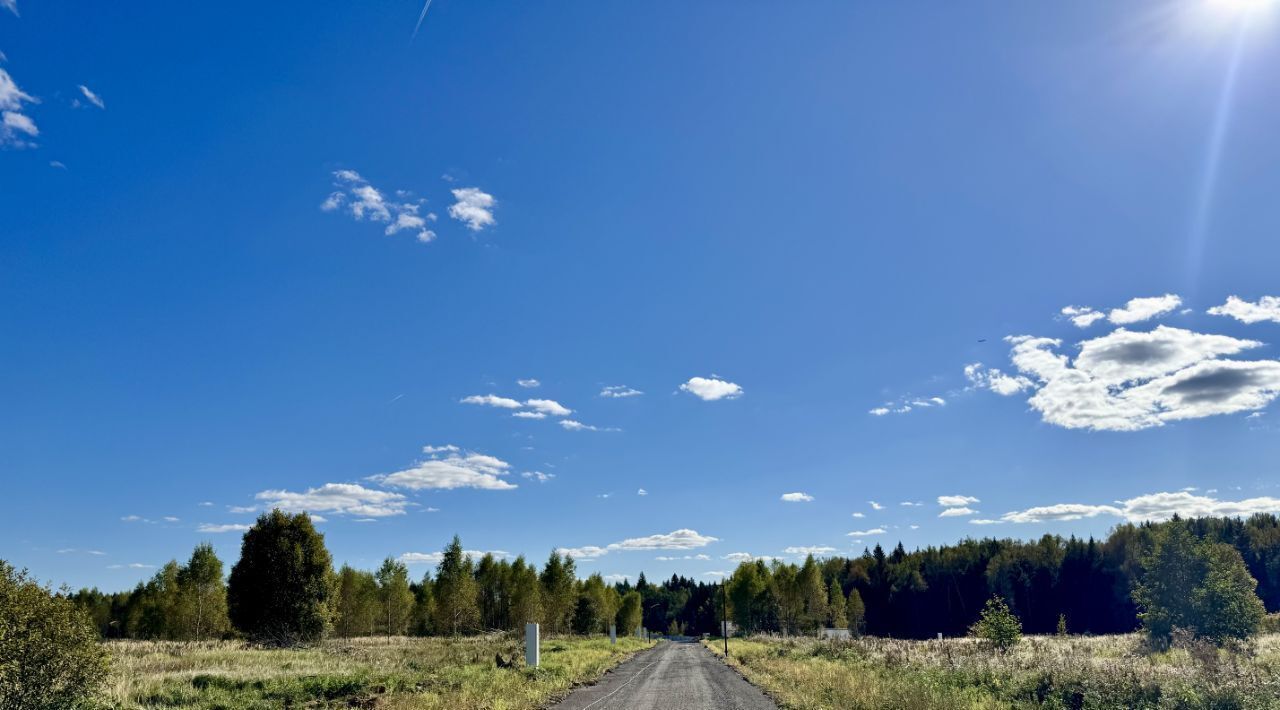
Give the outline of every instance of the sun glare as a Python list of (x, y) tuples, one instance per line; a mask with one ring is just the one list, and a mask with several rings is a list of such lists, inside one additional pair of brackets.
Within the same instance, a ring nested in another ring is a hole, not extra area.
[(1206, 0), (1207, 4), (1216, 12), (1228, 15), (1235, 18), (1251, 18), (1262, 14), (1276, 8), (1280, 0)]

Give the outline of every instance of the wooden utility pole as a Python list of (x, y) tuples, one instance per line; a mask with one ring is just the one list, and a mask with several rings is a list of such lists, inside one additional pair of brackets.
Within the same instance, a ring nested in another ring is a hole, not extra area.
[(727, 621), (727, 591), (726, 582), (722, 579), (721, 585), (722, 591), (722, 632), (724, 640), (724, 654), (727, 659), (729, 655)]

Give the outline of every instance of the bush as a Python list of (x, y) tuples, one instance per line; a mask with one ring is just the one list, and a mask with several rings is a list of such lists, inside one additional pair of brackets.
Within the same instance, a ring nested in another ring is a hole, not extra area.
[(98, 689), (108, 673), (108, 655), (99, 642), (97, 629), (88, 614), (67, 598), (54, 595), (47, 589), (0, 560), (0, 708), (37, 708), (48, 710), (78, 707)]
[(1012, 612), (1002, 598), (996, 596), (987, 601), (978, 621), (971, 627), (971, 634), (998, 649), (1005, 650), (1017, 644), (1021, 639), (1022, 628), (1020, 620)]
[(232, 567), (226, 599), (231, 620), (237, 629), (256, 641), (284, 645), (320, 640), (330, 623), (330, 601), (334, 594), (335, 581), (330, 557), (321, 534), (317, 532), (305, 512), (292, 515), (276, 510), (261, 516), (243, 538), (240, 560)]

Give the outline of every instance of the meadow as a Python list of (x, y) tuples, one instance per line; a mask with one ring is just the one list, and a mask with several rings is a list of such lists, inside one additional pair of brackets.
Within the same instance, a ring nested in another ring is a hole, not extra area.
[[(463, 638), (366, 638), (327, 641), (310, 646), (290, 649), (263, 648), (239, 642), (116, 641), (107, 643), (112, 659), (110, 676), (96, 704), (101, 709), (178, 708), (233, 710), (263, 710), (287, 707), (328, 708), (432, 709), (436, 708), (512, 710), (542, 707), (580, 684), (591, 682), (615, 665), (651, 644), (635, 638), (619, 638), (615, 647), (604, 637), (544, 638), (539, 668), (524, 668), (522, 646), (511, 634)], [(497, 668), (494, 656), (515, 660), (515, 668)]]
[[(1280, 707), (1280, 634), (1266, 634), (1231, 652), (1196, 642), (1163, 652), (1147, 652), (1140, 634), (1088, 637), (1029, 636), (1007, 652), (994, 651), (969, 638), (923, 641), (866, 638), (838, 641), (758, 636), (730, 642), (730, 664), (786, 708), (839, 708), (843, 710), (905, 710), (1057, 708), (1265, 710)], [(705, 643), (712, 651), (722, 656), (721, 642)]]

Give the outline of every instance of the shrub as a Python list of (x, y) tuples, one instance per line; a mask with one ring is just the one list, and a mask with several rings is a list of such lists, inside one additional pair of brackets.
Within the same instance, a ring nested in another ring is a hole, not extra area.
[(1021, 639), (1022, 628), (1020, 620), (1012, 612), (1002, 598), (994, 595), (986, 604), (978, 620), (970, 629), (971, 634), (998, 649), (1005, 650), (1017, 644)]
[(0, 708), (38, 708), (49, 710), (77, 707), (95, 692), (108, 674), (108, 655), (99, 642), (97, 629), (87, 613), (64, 596), (55, 596), (47, 589), (0, 560)]
[(256, 641), (284, 645), (319, 640), (330, 623), (330, 602), (335, 586), (330, 557), (321, 534), (317, 532), (306, 513), (291, 515), (275, 510), (261, 516), (243, 538), (241, 556), (231, 571), (227, 596), (230, 618), (237, 629)]

